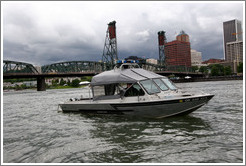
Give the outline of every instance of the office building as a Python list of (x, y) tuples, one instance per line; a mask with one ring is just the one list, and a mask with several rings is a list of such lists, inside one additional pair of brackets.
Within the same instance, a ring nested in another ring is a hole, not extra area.
[(226, 48), (227, 52), (226, 53), (227, 61), (234, 62), (243, 62), (243, 42), (241, 41), (236, 41), (234, 42), (230, 42), (226, 43)]
[(199, 66), (202, 62), (202, 53), (197, 51), (193, 49), (191, 49), (191, 65), (194, 66)]
[(240, 21), (236, 19), (232, 20), (224, 22), (223, 23), (224, 40), (224, 53), (225, 61), (233, 62), (235, 60), (230, 58), (232, 57), (227, 57), (228, 53), (227, 55), (227, 43), (232, 42), (236, 42), (241, 41), (243, 40), (242, 35), (242, 28), (241, 21)]
[(176, 38), (177, 40), (165, 43), (166, 64), (168, 66), (178, 66), (191, 67), (191, 51), (190, 47), (189, 36), (183, 31), (181, 31), (179, 35)]
[(158, 64), (158, 60), (156, 59), (150, 58), (145, 60), (147, 61), (145, 62), (152, 64)]

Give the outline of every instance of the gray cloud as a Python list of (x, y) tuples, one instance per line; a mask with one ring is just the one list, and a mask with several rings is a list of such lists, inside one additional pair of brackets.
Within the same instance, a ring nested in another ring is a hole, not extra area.
[(158, 58), (158, 49), (157, 32), (161, 30), (166, 31), (167, 39), (169, 41), (175, 40), (175, 36), (183, 29), (190, 37), (191, 45), (192, 48), (202, 52), (204, 60), (211, 58), (223, 58), (223, 22), (232, 19), (238, 19), (243, 21), (243, 3), (233, 2), (228, 2), (216, 3), (212, 2), (196, 3), (184, 3), (179, 2), (169, 3), (160, 1), (152, 2), (131, 2), (127, 1), (109, 2), (88, 1), (84, 2), (2, 2), (3, 16), (3, 59), (22, 61), (32, 63), (36, 65), (41, 65), (64, 61), (77, 60), (90, 60), (97, 61), (101, 59), (106, 34), (107, 24), (111, 21), (116, 20), (118, 50), (120, 59), (129, 56), (135, 56), (151, 58)]

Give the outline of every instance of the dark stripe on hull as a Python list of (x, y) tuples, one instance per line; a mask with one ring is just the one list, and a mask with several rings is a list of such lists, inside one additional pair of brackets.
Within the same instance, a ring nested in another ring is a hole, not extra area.
[(113, 104), (109, 104), (116, 109), (118, 108), (116, 107), (131, 107), (142, 106), (157, 105), (172, 104), (176, 103), (189, 102), (203, 100), (209, 101), (214, 95), (208, 95), (210, 96), (196, 97), (192, 98), (180, 99), (164, 101), (157, 101), (151, 102), (131, 103), (125, 103)]
[[(105, 114), (117, 114), (121, 115), (123, 114), (140, 116), (152, 118), (162, 118), (171, 116), (184, 115), (188, 114), (196, 110), (208, 102), (214, 95), (210, 95), (206, 96), (189, 98), (164, 101), (160, 101), (136, 103), (126, 103), (112, 104), (108, 104), (111, 106), (112, 110), (104, 109), (106, 110), (93, 109), (89, 109), (69, 110), (64, 110), (62, 111), (66, 113), (69, 112), (84, 113)], [(158, 109), (158, 113), (153, 112), (156, 107)], [(180, 107), (176, 109), (174, 109), (174, 108), (176, 107)], [(187, 108), (183, 107), (187, 106)], [(145, 111), (142, 110), (145, 109)], [(146, 110), (147, 107), (147, 112)], [(171, 110), (168, 109), (170, 108)]]

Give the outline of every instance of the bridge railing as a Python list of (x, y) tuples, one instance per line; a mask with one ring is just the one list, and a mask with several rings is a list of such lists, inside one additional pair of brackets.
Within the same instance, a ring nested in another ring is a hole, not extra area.
[(3, 63), (3, 73), (30, 73), (37, 74), (39, 73), (35, 67), (31, 64), (27, 63), (14, 61), (4, 60)]
[(99, 72), (104, 71), (104, 64), (100, 62), (86, 61), (67, 61), (69, 62), (64, 62), (56, 63), (48, 65), (43, 66), (41, 67), (42, 73), (64, 73), (81, 72)]
[[(99, 73), (108, 70), (112, 69), (113, 67), (112, 65), (104, 63), (105, 62), (84, 61), (71, 61), (56, 63), (48, 65), (45, 65), (41, 67), (41, 73), (39, 73), (35, 67), (31, 64), (22, 62), (10, 61), (4, 60), (3, 71), (5, 73), (28, 73), (41, 74), (58, 73), (75, 73), (90, 72)], [(187, 72), (194, 73), (191, 69), (184, 66), (170, 66), (166, 67), (158, 64), (144, 63), (140, 63), (139, 65), (144, 69), (155, 72), (171, 71), (178, 72)]]

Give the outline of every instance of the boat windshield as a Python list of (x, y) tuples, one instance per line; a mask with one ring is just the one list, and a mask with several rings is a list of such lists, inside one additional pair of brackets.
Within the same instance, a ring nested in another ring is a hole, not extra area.
[(173, 90), (177, 90), (177, 88), (170, 80), (166, 78), (162, 78), (162, 80), (169, 88), (169, 89)]
[(149, 94), (160, 93), (160, 91), (156, 85), (152, 80), (143, 80), (145, 81), (140, 81), (140, 83), (144, 88), (147, 92)]
[(165, 91), (169, 89), (164, 83), (164, 82), (160, 80), (162, 79), (153, 79), (154, 82), (159, 86), (162, 91)]

